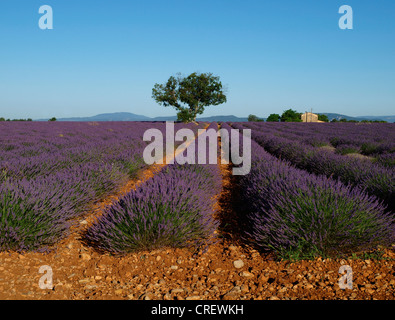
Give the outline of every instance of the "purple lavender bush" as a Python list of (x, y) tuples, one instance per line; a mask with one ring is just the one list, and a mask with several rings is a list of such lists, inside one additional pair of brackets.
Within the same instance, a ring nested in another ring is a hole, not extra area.
[(67, 235), (71, 221), (85, 214), (90, 204), (114, 190), (117, 186), (134, 176), (137, 171), (146, 166), (141, 160), (146, 143), (142, 140), (143, 132), (147, 129), (153, 127), (164, 129), (164, 124), (142, 123), (44, 123), (40, 122), (18, 123), (0, 123), (0, 250), (33, 251), (46, 250)]
[(249, 175), (241, 176), (239, 181), (242, 192), (242, 202), (246, 205), (240, 212), (240, 217), (245, 233), (246, 240), (259, 248), (273, 251), (280, 257), (286, 259), (299, 259), (312, 258), (318, 256), (326, 257), (375, 248), (379, 245), (389, 246), (395, 242), (395, 218), (392, 212), (386, 211), (386, 207), (374, 196), (369, 195), (358, 188), (353, 188), (325, 176), (312, 174), (296, 168), (289, 162), (280, 160), (272, 156), (256, 143), (252, 141), (252, 167)]
[(246, 189), (246, 201), (254, 201), (253, 209), (247, 218), (253, 225), (250, 235), (259, 246), (272, 249), (280, 256), (284, 258), (311, 258), (317, 256), (325, 257), (375, 248), (379, 245), (390, 245), (395, 241), (394, 224), (395, 220), (393, 214), (385, 211), (385, 207), (374, 197), (366, 194), (355, 188), (347, 187), (340, 182), (331, 180), (323, 176), (311, 175), (280, 163), (276, 164), (266, 161), (253, 167), (250, 177), (242, 177), (242, 187)]
[[(62, 185), (53, 185), (50, 189), (44, 181), (37, 181), (33, 184), (25, 180), (19, 182), (18, 185), (6, 182), (0, 185), (0, 247), (1, 251), (11, 250), (20, 251), (45, 251), (47, 247), (52, 245), (61, 239), (65, 236), (70, 225), (65, 218), (74, 208), (70, 201), (65, 201), (65, 199), (74, 197), (72, 188), (68, 191), (62, 190)], [(81, 196), (80, 200), (85, 200)]]
[[(191, 247), (198, 248), (214, 237), (214, 232), (218, 226), (218, 222), (213, 219), (213, 210), (214, 198), (221, 189), (221, 175), (217, 164), (186, 164), (180, 165), (176, 163), (165, 167), (153, 177), (122, 198), (116, 203), (107, 208), (97, 222), (88, 229), (84, 237), (86, 242), (100, 251), (110, 252), (116, 254), (120, 254), (143, 250), (149, 250), (164, 247)], [(198, 149), (194, 148), (197, 156)], [(209, 126), (213, 128), (217, 127), (213, 125)]]
[(351, 144), (342, 144), (337, 147), (335, 152), (338, 154), (343, 155), (349, 154), (352, 153), (360, 153), (360, 151), (361, 151), (359, 147)]
[(379, 155), (374, 161), (385, 167), (392, 168), (394, 168), (395, 166), (395, 152), (391, 153), (387, 153)]
[(132, 191), (106, 210), (99, 220), (87, 231), (86, 236), (87, 242), (100, 250), (116, 253), (124, 253), (142, 250), (149, 250), (162, 247), (175, 247), (200, 246), (204, 240), (212, 237), (217, 225), (212, 216), (212, 199), (215, 187), (208, 177), (209, 173), (198, 170), (192, 165), (176, 165), (169, 165), (162, 171), (149, 180), (143, 185)]
[[(265, 134), (257, 130), (252, 130), (252, 138), (269, 153), (281, 159), (286, 159), (299, 168), (318, 175), (325, 175), (341, 181), (345, 184), (349, 184), (362, 189), (366, 190), (369, 194), (374, 195), (385, 201), (390, 210), (395, 210), (395, 171), (364, 159), (350, 158), (325, 150), (321, 150), (307, 145), (301, 145), (298, 141), (294, 141), (271, 134)], [(242, 127), (242, 124), (232, 124), (237, 128)]]

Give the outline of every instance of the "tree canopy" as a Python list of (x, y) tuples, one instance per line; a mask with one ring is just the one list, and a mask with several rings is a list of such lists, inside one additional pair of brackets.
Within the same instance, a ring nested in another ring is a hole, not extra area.
[(281, 116), (281, 122), (302, 122), (301, 115), (302, 114), (297, 112), (297, 111), (291, 109), (287, 109), (289, 110), (284, 111), (282, 115)]
[(266, 120), (268, 122), (279, 122), (280, 120), (280, 115), (278, 114), (270, 114)]
[(264, 120), (256, 116), (257, 115), (250, 114), (248, 117), (248, 121), (251, 122), (263, 122)]
[(320, 121), (329, 122), (329, 119), (327, 115), (323, 114), (319, 114), (318, 116), (318, 120)]
[(184, 122), (189, 122), (196, 121), (196, 116), (204, 112), (205, 107), (212, 105), (218, 105), (226, 102), (227, 101), (222, 84), (218, 76), (215, 76), (211, 73), (197, 73), (195, 72), (186, 77), (181, 76), (181, 74), (177, 74), (177, 77), (171, 76), (165, 84), (155, 84), (152, 90), (152, 96), (156, 102), (165, 107), (173, 107), (178, 111), (177, 115), (178, 119)]

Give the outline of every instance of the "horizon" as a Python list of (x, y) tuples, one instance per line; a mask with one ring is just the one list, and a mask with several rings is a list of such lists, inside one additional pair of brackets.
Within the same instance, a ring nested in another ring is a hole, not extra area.
[[(178, 72), (186, 75), (193, 72), (211, 72), (218, 76), (227, 89), (228, 102), (222, 105), (207, 107), (201, 117), (228, 115), (246, 118), (250, 113), (266, 119), (271, 113), (281, 114), (284, 110), (293, 109), (303, 113), (313, 108), (313, 113), (338, 113), (352, 117), (369, 116), (392, 116), (395, 112), (395, 42), (390, 40), (395, 36), (395, 3), (385, 0), (377, 3), (371, 0), (333, 0), (296, 2), (291, 0), (269, 1), (248, 0), (243, 2), (218, 0), (202, 0), (198, 2), (175, 0), (164, 1), (152, 0), (143, 3), (119, 0), (95, 2), (88, 0), (83, 3), (76, 1), (3, 0), (0, 15), (0, 37), (2, 41), (0, 82), (0, 117), (13, 119), (28, 118), (37, 119), (52, 118), (88, 117), (105, 113), (128, 112), (153, 118), (175, 116), (176, 110), (159, 106), (151, 97), (151, 91), (155, 83), (163, 83)], [(353, 8), (353, 30), (339, 29), (339, 7), (346, 4)], [(41, 16), (38, 11), (43, 4), (53, 7), (53, 30), (40, 30), (38, 23)]]
[[(96, 114), (84, 115), (80, 116), (60, 117), (53, 116), (58, 119), (68, 118), (66, 119), (73, 118), (87, 118), (96, 116), (100, 115), (109, 114), (109, 115), (114, 114), (126, 113), (135, 115), (155, 119), (153, 118), (166, 117), (176, 117), (176, 115), (154, 116), (147, 116), (143, 114), (137, 114), (133, 112), (125, 111), (116, 111), (112, 112), (105, 112)], [(375, 115), (370, 114), (358, 116), (354, 116), (347, 114), (342, 114), (335, 112), (316, 112), (316, 114), (337, 114), (343, 116), (359, 118), (364, 117), (373, 117), (371, 118), (378, 117), (395, 117), (395, 114)], [(233, 114), (215, 114), (210, 116), (206, 115), (197, 116), (197, 119), (203, 118), (216, 117), (232, 117), (243, 118), (248, 118), (248, 115), (237, 116)], [(49, 119), (53, 117), (48, 117), (44, 118), (34, 118), (36, 119), (30, 118), (34, 121), (41, 121)], [(3, 118), (11, 120), (24, 119), (28, 119), (28, 117), (12, 118), (5, 118), (0, 115), (0, 118)], [(258, 118), (265, 119), (270, 115), (264, 116), (256, 115)]]
[[(89, 115), (74, 117), (64, 117), (60, 118), (53, 116), (59, 121), (66, 119), (65, 121), (69, 122), (75, 120), (69, 120), (75, 118), (77, 122), (82, 120), (77, 120), (80, 119), (91, 118), (96, 116), (121, 114), (139, 116), (147, 118), (147, 120), (94, 120), (97, 121), (105, 121), (103, 122), (112, 121), (134, 121), (138, 122), (143, 121), (152, 121), (150, 120), (159, 121), (176, 121), (174, 120), (154, 120), (157, 118), (176, 118), (176, 115), (162, 116), (158, 116), (150, 117), (143, 114), (138, 114), (126, 111), (120, 111), (116, 112), (106, 112), (98, 114)], [(359, 118), (363, 120), (362, 118), (369, 120), (370, 117), (372, 121), (373, 120), (379, 120), (378, 117), (389, 118), (395, 118), (395, 114), (391, 114), (379, 116), (373, 115), (351, 116), (346, 114), (342, 114), (329, 112), (325, 112), (321, 113), (315, 113), (318, 114), (335, 115), (347, 117), (352, 118)], [(236, 116), (232, 114), (218, 114), (209, 116), (202, 115), (197, 117), (197, 120), (206, 118), (225, 117), (235, 117), (239, 119), (247, 119), (249, 115), (240, 116)], [(33, 121), (46, 121), (54, 117), (40, 118), (33, 119), (31, 118), (5, 118), (0, 116), (0, 117), (7, 121), (12, 120), (25, 120), (30, 119)], [(264, 116), (254, 115), (261, 119), (267, 119), (268, 116)]]
[[(112, 112), (104, 112), (104, 113), (88, 115), (75, 117), (71, 116), (72, 117), (63, 117), (58, 119), (67, 118), (87, 118), (105, 114), (111, 115), (114, 114), (120, 114), (124, 113), (133, 114), (133, 115), (146, 117), (154, 119), (154, 118), (163, 117), (176, 117), (176, 115), (160, 116), (152, 116), (154, 117), (147, 116), (143, 114), (137, 114), (132, 112), (124, 111), (116, 111)], [(379, 115), (367, 115), (355, 116), (351, 116), (347, 114), (342, 114), (331, 112), (322, 112), (316, 114), (338, 114), (343, 116), (354, 117), (358, 118), (359, 117), (395, 117), (395, 114)], [(197, 116), (197, 119), (201, 118), (216, 117), (232, 117), (232, 116), (240, 118), (248, 118), (248, 115), (241, 116), (237, 116), (232, 114), (216, 114), (208, 116), (204, 115)], [(269, 115), (264, 116), (256, 115), (260, 118), (266, 119)], [(42, 118), (44, 119), (31, 119), (34, 121), (43, 120), (47, 120), (47, 118)]]

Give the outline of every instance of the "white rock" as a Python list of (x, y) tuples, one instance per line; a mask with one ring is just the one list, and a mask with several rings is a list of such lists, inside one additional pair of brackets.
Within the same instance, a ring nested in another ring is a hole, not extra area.
[(251, 278), (255, 276), (251, 273), (247, 271), (242, 271), (240, 274), (240, 276), (247, 278)]
[(184, 289), (178, 288), (174, 289), (173, 290), (172, 288), (171, 293), (183, 293), (184, 291)]
[(233, 262), (234, 266), (234, 267), (238, 269), (243, 267), (244, 266), (244, 262), (241, 260), (237, 260)]

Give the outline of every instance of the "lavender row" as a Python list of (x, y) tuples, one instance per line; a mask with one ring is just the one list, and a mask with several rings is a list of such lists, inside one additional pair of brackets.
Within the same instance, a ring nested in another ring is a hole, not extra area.
[(1, 179), (8, 177), (19, 179), (24, 178), (30, 179), (42, 175), (48, 175), (55, 171), (59, 171), (83, 164), (92, 163), (111, 165), (114, 171), (122, 172), (131, 175), (146, 165), (142, 161), (142, 151), (146, 144), (143, 140), (143, 134), (147, 129), (156, 128), (164, 132), (165, 124), (159, 123), (142, 122), (138, 123), (122, 122), (94, 124), (86, 123), (37, 123), (6, 123), (0, 124), (0, 165)]
[[(218, 224), (213, 217), (213, 208), (214, 200), (221, 187), (221, 175), (218, 165), (202, 164), (179, 164), (175, 163), (166, 166), (153, 177), (127, 194), (116, 203), (107, 208), (99, 219), (87, 232), (85, 236), (86, 242), (101, 251), (119, 254), (142, 250), (149, 250), (164, 247), (200, 247), (213, 237)], [(217, 125), (213, 122), (208, 129), (212, 128), (217, 129)], [(196, 139), (193, 143), (197, 155)]]
[[(15, 124), (1, 125), (1, 145), (2, 149), (0, 165), (1, 173), (1, 193), (2, 201), (1, 205), (0, 246), (1, 250), (44, 250), (67, 235), (70, 225), (70, 220), (83, 214), (88, 207), (87, 205), (105, 193), (111, 191), (121, 181), (126, 180), (128, 175), (127, 168), (120, 167), (123, 160), (125, 165), (132, 164), (134, 160), (131, 156), (130, 149), (123, 146), (117, 149), (111, 140), (112, 132), (103, 126), (91, 126), (87, 124), (75, 123), (61, 123), (51, 124), (43, 123)], [(116, 163), (107, 161), (110, 155), (121, 160)], [(133, 144), (130, 140), (129, 144), (135, 149), (136, 138)], [(101, 150), (104, 156), (100, 156)]]
[(164, 123), (47, 123), (12, 123), (0, 124), (0, 250), (45, 250), (67, 235), (72, 220), (84, 214), (93, 202), (111, 192), (120, 184), (136, 175), (138, 171), (146, 166), (142, 158), (143, 150), (147, 143), (142, 138), (145, 130), (151, 128), (165, 129)]
[[(279, 160), (268, 153), (253, 140), (251, 147), (252, 164), (250, 173), (239, 178), (241, 202), (245, 205), (240, 211), (239, 221), (244, 231), (245, 239), (262, 250), (273, 250), (280, 258), (304, 259), (319, 256), (325, 257), (342, 255), (357, 251), (374, 249), (379, 245), (389, 246), (395, 242), (395, 218), (392, 212), (386, 211), (385, 207), (377, 197), (369, 195), (357, 188), (353, 188), (333, 179), (320, 175), (310, 174), (293, 166), (287, 161)], [(222, 128), (231, 129), (227, 124), (223, 124)]]
[(327, 123), (323, 124), (319, 123), (254, 123), (256, 124), (247, 124), (266, 133), (270, 133), (316, 147), (328, 145), (336, 148), (346, 145), (354, 147), (353, 152), (358, 152), (362, 154), (376, 157), (382, 154), (395, 153), (395, 124), (384, 124), (380, 123), (374, 124), (333, 123)]
[[(268, 152), (279, 158), (286, 159), (299, 168), (318, 175), (323, 175), (341, 180), (345, 184), (349, 184), (359, 188), (385, 201), (391, 211), (395, 209), (395, 171), (391, 168), (387, 168), (370, 162), (363, 159), (345, 157), (324, 149), (319, 149), (308, 145), (304, 145), (297, 141), (293, 141), (276, 135), (260, 131), (258, 127), (252, 130), (252, 138)], [(231, 124), (236, 128), (243, 128), (244, 124)]]

